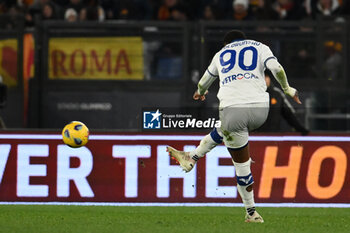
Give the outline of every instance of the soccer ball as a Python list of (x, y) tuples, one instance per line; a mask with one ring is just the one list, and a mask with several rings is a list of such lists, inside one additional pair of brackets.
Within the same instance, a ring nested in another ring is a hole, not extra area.
[(85, 145), (88, 141), (89, 134), (89, 130), (84, 123), (77, 121), (72, 121), (63, 128), (62, 132), (63, 142), (67, 145), (73, 148), (77, 148)]

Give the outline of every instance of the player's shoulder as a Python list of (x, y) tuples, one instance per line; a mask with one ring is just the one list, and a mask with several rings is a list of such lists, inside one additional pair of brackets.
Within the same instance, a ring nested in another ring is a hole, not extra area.
[(222, 49), (221, 48), (218, 52), (217, 51), (213, 57), (213, 61), (214, 59), (218, 59), (218, 58), (222, 52), (225, 48), (224, 46)]

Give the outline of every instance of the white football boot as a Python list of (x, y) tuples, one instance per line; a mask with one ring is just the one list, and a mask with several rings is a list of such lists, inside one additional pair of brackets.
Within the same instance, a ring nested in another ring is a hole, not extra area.
[(192, 170), (195, 164), (195, 162), (193, 162), (189, 154), (191, 153), (189, 152), (179, 151), (174, 148), (170, 146), (168, 146), (167, 149), (167, 151), (171, 157), (175, 159), (180, 165), (181, 168), (186, 172), (188, 172)]
[(245, 222), (263, 223), (264, 221), (263, 219), (257, 211), (256, 210), (252, 216), (251, 216), (248, 214), (246, 214), (245, 218)]

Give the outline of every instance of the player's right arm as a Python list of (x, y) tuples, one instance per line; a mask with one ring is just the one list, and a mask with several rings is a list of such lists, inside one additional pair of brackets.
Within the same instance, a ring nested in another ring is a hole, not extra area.
[(204, 101), (205, 99), (205, 95), (208, 93), (208, 89), (217, 77), (210, 74), (208, 70), (207, 69), (205, 73), (204, 73), (197, 86), (198, 86), (198, 88), (195, 92), (193, 96), (193, 99), (197, 100), (201, 99), (200, 100)]
[(215, 55), (211, 63), (207, 69), (204, 73), (197, 86), (198, 88), (195, 92), (193, 96), (194, 101), (195, 100), (199, 100), (203, 101), (205, 100), (205, 96), (208, 92), (208, 89), (217, 78), (219, 77), (217, 68), (215, 64)]
[(289, 86), (289, 85), (286, 74), (282, 66), (277, 60), (278, 59), (269, 59), (264, 63), (266, 64), (266, 68), (269, 69), (277, 81), (278, 81), (282, 88), (285, 94), (293, 98), (296, 103), (301, 104), (301, 102), (299, 98), (298, 91), (294, 88)]

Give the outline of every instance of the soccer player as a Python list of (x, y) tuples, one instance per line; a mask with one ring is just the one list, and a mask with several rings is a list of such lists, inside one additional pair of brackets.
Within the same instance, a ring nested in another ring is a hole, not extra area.
[(194, 151), (188, 152), (179, 151), (169, 146), (168, 148), (169, 155), (175, 158), (183, 169), (187, 172), (191, 171), (197, 161), (217, 145), (223, 142), (227, 148), (232, 158), (236, 173), (237, 183), (237, 188), (246, 209), (245, 222), (265, 222), (255, 209), (255, 205), (253, 193), (253, 178), (251, 172), (251, 161), (249, 153), (248, 138), (248, 132), (257, 128), (263, 124), (267, 117), (269, 109), (269, 96), (266, 90), (266, 85), (264, 75), (264, 69), (269, 69), (281, 86), (285, 94), (292, 97), (297, 103), (301, 104), (299, 99), (297, 90), (289, 86), (285, 71), (271, 51), (269, 47), (260, 42), (247, 39), (244, 33), (238, 30), (234, 30), (227, 33), (224, 38), (224, 46), (220, 51), (216, 53), (207, 69), (198, 84), (198, 88), (193, 95), (193, 99), (204, 101), (208, 89), (215, 80), (219, 77), (220, 87), (217, 96), (220, 102), (219, 109), (219, 115), (221, 122), (221, 127), (215, 129), (201, 140), (200, 144)]

